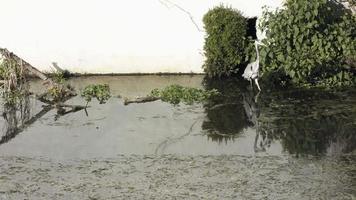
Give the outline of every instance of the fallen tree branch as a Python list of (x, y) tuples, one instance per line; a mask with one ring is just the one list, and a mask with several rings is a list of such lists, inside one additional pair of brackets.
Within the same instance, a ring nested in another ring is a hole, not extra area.
[(27, 62), (12, 52), (11, 52), (5, 48), (0, 48), (0, 54), (6, 58), (8, 59), (12, 59), (22, 66), (22, 67), (30, 72), (41, 79), (46, 81), (50, 81), (51, 83), (51, 79), (50, 79), (44, 74)]
[(56, 106), (68, 108), (74, 109), (75, 110), (79, 110), (84, 109), (90, 107), (90, 106), (75, 105), (70, 105), (61, 103), (58, 103), (54, 105)]
[(127, 105), (133, 103), (143, 103), (156, 101), (161, 99), (158, 97), (148, 96), (146, 97), (139, 97), (135, 99), (127, 99), (127, 97), (124, 101), (124, 105)]

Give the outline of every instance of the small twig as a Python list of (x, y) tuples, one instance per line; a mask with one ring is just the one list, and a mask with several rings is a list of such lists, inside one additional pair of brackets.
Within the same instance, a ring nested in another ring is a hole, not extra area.
[(192, 123), (189, 129), (186, 133), (175, 138), (168, 138), (162, 142), (158, 145), (155, 151), (155, 154), (159, 154), (158, 153), (161, 148), (161, 153), (163, 153), (167, 147), (167, 146), (175, 143), (181, 140), (190, 135), (193, 131), (194, 126), (198, 123), (198, 121), (202, 119), (203, 118), (199, 117)]

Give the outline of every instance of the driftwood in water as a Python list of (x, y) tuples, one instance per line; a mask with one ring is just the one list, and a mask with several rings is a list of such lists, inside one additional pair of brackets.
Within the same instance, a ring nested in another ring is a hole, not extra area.
[(127, 105), (133, 103), (143, 103), (156, 101), (161, 99), (158, 97), (148, 96), (146, 97), (139, 97), (135, 99), (125, 99), (124, 101), (124, 105)]

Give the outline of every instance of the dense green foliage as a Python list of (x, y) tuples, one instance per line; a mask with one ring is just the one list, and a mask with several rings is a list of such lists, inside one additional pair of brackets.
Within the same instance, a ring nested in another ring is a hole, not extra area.
[(204, 52), (206, 59), (203, 67), (208, 76), (212, 77), (217, 76), (219, 77), (224, 76), (228, 76), (239, 71), (243, 65), (245, 60), (245, 50), (246, 42), (245, 38), (246, 34), (247, 24), (246, 20), (239, 11), (222, 5), (208, 11), (203, 18), (204, 23), (207, 36), (205, 39)]
[(201, 89), (186, 87), (185, 87), (178, 85), (171, 85), (161, 90), (157, 89), (152, 90), (150, 96), (156, 97), (161, 99), (163, 101), (168, 102), (172, 104), (178, 104), (181, 102), (183, 102), (187, 104), (192, 104), (196, 102), (200, 102), (204, 101), (212, 96), (216, 95), (218, 94), (217, 90), (210, 90), (206, 91)]
[(91, 101), (93, 99), (91, 98), (96, 98), (99, 102), (101, 104), (106, 103), (107, 100), (111, 97), (109, 85), (105, 84), (93, 84), (85, 87), (81, 94), (82, 98), (83, 96), (87, 102), (87, 103)]
[(263, 65), (263, 75), (270, 78), (273, 77), (279, 79), (280, 83), (290, 82), (297, 86), (311, 87), (316, 86), (322, 87), (349, 86), (355, 84), (355, 75), (349, 64), (346, 64), (348, 60), (355, 59), (356, 51), (356, 17), (350, 11), (334, 1), (328, 0), (287, 0), (283, 9), (272, 12), (266, 10), (261, 24), (261, 28), (266, 31), (267, 38), (265, 42), (269, 47), (262, 48), (261, 57)]

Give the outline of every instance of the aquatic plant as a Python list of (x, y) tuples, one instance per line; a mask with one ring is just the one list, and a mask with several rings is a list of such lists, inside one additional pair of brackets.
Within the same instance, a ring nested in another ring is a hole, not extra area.
[(64, 100), (69, 96), (74, 96), (77, 94), (74, 92), (74, 88), (73, 88), (68, 84), (66, 84), (66, 80), (64, 77), (64, 73), (61, 71), (52, 71), (51, 76), (51, 81), (48, 87), (47, 86), (47, 91), (45, 94), (45, 98), (48, 100), (55, 102), (59, 102)]
[(96, 98), (99, 102), (101, 104), (106, 103), (107, 100), (111, 97), (109, 85), (107, 84), (92, 84), (87, 86), (86, 86), (82, 92), (81, 91), (81, 96), (87, 101), (87, 105), (92, 99), (92, 98)]
[(263, 76), (270, 80), (277, 77), (281, 85), (289, 81), (294, 85), (304, 87), (325, 87), (348, 86), (353, 85), (356, 81), (355, 70), (347, 61), (356, 59), (356, 15), (342, 5), (330, 0), (286, 0), (284, 8), (274, 11), (265, 10), (263, 16), (260, 26), (266, 33), (267, 38), (264, 42), (269, 46), (265, 48), (262, 48), (261, 57)]
[(175, 105), (181, 103), (179, 102), (183, 102), (187, 104), (192, 104), (196, 102), (201, 102), (213, 96), (215, 96), (219, 94), (217, 90), (213, 89), (214, 90), (204, 90), (195, 88), (185, 87), (178, 85), (175, 84), (173, 85), (168, 86), (161, 90), (157, 89), (152, 90), (150, 96), (154, 97), (159, 98), (163, 101), (168, 102)]

